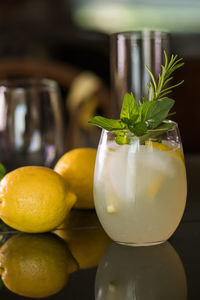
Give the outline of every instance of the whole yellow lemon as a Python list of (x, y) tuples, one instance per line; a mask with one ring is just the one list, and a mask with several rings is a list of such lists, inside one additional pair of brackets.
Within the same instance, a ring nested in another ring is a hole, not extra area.
[(111, 239), (107, 235), (100, 225), (99, 221), (94, 211), (88, 211), (73, 210), (69, 214), (63, 223), (59, 227), (55, 232), (58, 235), (66, 241), (69, 248), (73, 256), (78, 263), (80, 268), (83, 269), (91, 268), (97, 266), (101, 259), (105, 251), (111, 242)]
[(23, 232), (36, 233), (49, 231), (53, 229), (63, 222), (67, 214), (76, 201), (76, 196), (68, 191), (65, 181), (59, 174), (48, 168), (42, 167), (31, 166), (29, 167), (23, 167), (15, 170), (7, 174), (0, 183), (0, 216), (5, 223), (14, 228)]
[(39, 298), (49, 296), (58, 292), (62, 289), (67, 282), (70, 273), (74, 272), (78, 269), (78, 265), (72, 256), (65, 243), (55, 235), (50, 233), (33, 235), (31, 234), (22, 234), (22, 233), (13, 236), (8, 240), (5, 243), (0, 249), (0, 267), (2, 279), (6, 287), (13, 292), (21, 296)]
[(94, 208), (93, 193), (93, 185), (94, 169), (96, 157), (96, 150), (89, 148), (78, 148), (68, 152), (60, 158), (55, 167), (54, 170), (58, 173), (63, 176), (71, 192), (75, 193), (77, 197), (77, 201), (75, 205), (76, 208), (87, 209)]

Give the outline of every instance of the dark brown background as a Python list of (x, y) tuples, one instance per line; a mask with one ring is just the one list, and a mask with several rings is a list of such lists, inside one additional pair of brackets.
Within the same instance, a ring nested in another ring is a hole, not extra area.
[[(75, 73), (84, 70), (91, 70), (101, 77), (104, 82), (106, 87), (110, 88), (109, 71), (109, 36), (105, 34), (98, 32), (87, 31), (79, 28), (73, 23), (71, 16), (71, 5), (70, 1), (62, 0), (42, 0), (38, 1), (32, 0), (8, 0), (6, 1), (0, 1), (0, 78), (22, 76), (42, 76), (51, 77), (59, 82), (64, 98)], [(185, 79), (185, 83), (181, 88), (177, 88), (174, 93), (174, 97), (176, 100), (176, 105), (175, 109), (177, 113), (174, 118), (179, 124), (185, 152), (200, 152), (199, 116), (200, 104), (199, 88), (200, 66), (200, 35), (196, 34), (183, 34), (172, 34), (171, 39), (171, 51), (180, 55), (184, 58), (185, 64), (184, 68), (175, 74), (175, 81)], [(62, 68), (69, 71), (66, 76), (62, 71)], [(51, 70), (46, 70), (47, 64)], [(32, 68), (33, 65), (40, 67)], [(65, 80), (68, 84), (63, 84)]]

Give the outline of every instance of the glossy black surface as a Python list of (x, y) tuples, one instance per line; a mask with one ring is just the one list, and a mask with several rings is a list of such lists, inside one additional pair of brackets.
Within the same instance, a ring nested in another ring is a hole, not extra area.
[[(89, 212), (92, 216), (90, 225), (83, 222), (83, 226), (93, 226), (90, 228), (80, 229), (80, 222), (77, 229), (74, 225), (66, 230), (68, 239), (66, 247), (77, 256), (77, 250), (84, 254), (81, 263), (84, 268), (71, 273), (63, 289), (53, 295), (48, 297), (48, 299), (93, 300), (127, 300), (131, 299), (144, 300), (163, 300), (167, 299), (172, 300), (192, 300), (199, 299), (200, 265), (200, 201), (199, 197), (200, 179), (200, 156), (186, 156), (186, 161), (188, 180), (188, 195), (187, 204), (184, 216), (178, 228), (167, 244), (151, 247), (133, 248), (110, 243), (108, 239), (101, 229), (97, 229), (99, 222), (95, 219), (94, 212)], [(27, 299), (29, 298), (20, 296), (3, 286), (0, 291), (0, 299)], [(76, 246), (72, 247), (72, 239)], [(97, 271), (97, 263), (99, 263), (98, 272)], [(5, 239), (10, 236), (5, 235)], [(59, 275), (54, 274), (55, 278)], [(84, 219), (84, 211), (82, 215)]]

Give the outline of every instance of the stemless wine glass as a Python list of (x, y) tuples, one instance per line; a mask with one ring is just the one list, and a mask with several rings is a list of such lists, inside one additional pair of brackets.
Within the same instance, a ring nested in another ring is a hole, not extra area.
[[(173, 122), (174, 125), (168, 131), (153, 138), (147, 136), (137, 137), (127, 130), (127, 138), (130, 144), (120, 145), (116, 143), (114, 133), (103, 130), (99, 144), (95, 168), (94, 183), (94, 197), (96, 210), (101, 223), (108, 235), (115, 241), (122, 244), (137, 246), (158, 244), (167, 240), (173, 233), (177, 227), (182, 217), (185, 208), (187, 188), (186, 185), (186, 175), (183, 151), (179, 132), (177, 124)], [(173, 121), (165, 121), (170, 123)]]
[(52, 80), (46, 79), (27, 78), (27, 79), (6, 80), (0, 82), (0, 161), (5, 164), (7, 170), (11, 170), (17, 167), (28, 165), (36, 165), (51, 166), (59, 156), (64, 153), (64, 125), (62, 113), (61, 100), (58, 87), (56, 82)]

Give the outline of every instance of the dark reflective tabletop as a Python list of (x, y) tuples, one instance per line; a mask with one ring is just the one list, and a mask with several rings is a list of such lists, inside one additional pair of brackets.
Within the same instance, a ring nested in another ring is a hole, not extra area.
[(70, 213), (68, 220), (63, 228), (51, 233), (39, 234), (27, 234), (16, 232), (6, 232), (7, 228), (1, 233), (0, 263), (1, 281), (0, 299), (22, 299), (37, 298), (82, 300), (132, 300), (187, 300), (199, 299), (200, 257), (200, 203), (199, 199), (200, 169), (200, 156), (191, 155), (186, 157), (186, 161), (188, 180), (188, 195), (187, 204), (184, 216), (178, 228), (169, 241), (161, 245), (146, 247), (130, 247), (119, 245), (111, 241), (101, 227), (94, 211), (81, 211), (75, 210)]

